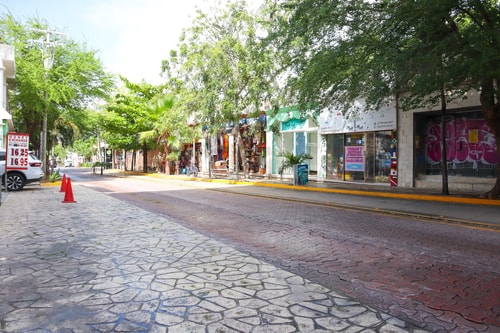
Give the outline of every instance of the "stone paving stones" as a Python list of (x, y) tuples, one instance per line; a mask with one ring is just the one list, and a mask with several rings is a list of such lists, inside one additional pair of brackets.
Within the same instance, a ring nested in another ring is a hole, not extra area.
[(62, 205), (56, 189), (46, 188), (11, 193), (1, 207), (0, 264), (0, 332), (132, 332), (219, 333), (242, 332), (262, 333), (315, 332), (424, 332), (407, 326), (403, 321), (375, 310), (301, 277), (254, 258), (170, 221), (163, 217), (130, 205), (76, 184), (73, 189), (78, 202), (72, 206)]

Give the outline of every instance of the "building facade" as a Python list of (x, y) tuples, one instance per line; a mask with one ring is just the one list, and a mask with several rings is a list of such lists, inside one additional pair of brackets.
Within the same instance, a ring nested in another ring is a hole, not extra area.
[(0, 147), (5, 148), (6, 146), (6, 135), (8, 131), (12, 131), (14, 129), (11, 115), (8, 111), (7, 94), (7, 79), (15, 79), (15, 66), (14, 47), (9, 45), (0, 44), (0, 81), (1, 85), (0, 90)]
[[(334, 109), (328, 109), (321, 111), (319, 132), (321, 136), (321, 158), (320, 179), (328, 180), (355, 181), (385, 183), (389, 184), (391, 179), (391, 165), (398, 159), (397, 138), (397, 112), (394, 100), (389, 100), (378, 110), (368, 110), (364, 102), (360, 100), (354, 102), (352, 107), (344, 112)], [(395, 165), (393, 165), (392, 176), (393, 185), (397, 186), (397, 181)]]
[[(267, 177), (279, 177), (278, 169), (282, 160), (281, 153), (287, 151), (295, 154), (308, 153), (314, 158), (309, 162), (310, 177), (319, 181), (362, 182), (383, 184), (407, 188), (417, 188), (438, 189), (442, 187), (441, 146), (443, 139), (441, 133), (441, 111), (439, 107), (412, 110), (405, 112), (398, 108), (397, 98), (391, 98), (377, 110), (368, 110), (362, 100), (355, 101), (349, 110), (343, 111), (332, 108), (323, 110), (317, 119), (295, 108), (282, 108), (279, 113), (272, 117), (268, 117), (266, 157)], [(445, 137), (448, 174), (448, 184), (450, 191), (464, 191), (481, 193), (490, 190), (496, 181), (499, 163), (494, 133), (487, 126), (482, 116), (477, 92), (470, 92), (464, 99), (448, 103), (446, 114), (446, 132)], [(273, 125), (280, 130), (276, 133), (270, 130)]]
[[(445, 137), (449, 187), (451, 191), (485, 192), (492, 188), (496, 180), (498, 169), (498, 157), (495, 137), (486, 124), (481, 114), (479, 96), (478, 92), (472, 91), (467, 94), (465, 99), (448, 103), (446, 113)], [(440, 188), (442, 184), (442, 169), (441, 164), (442, 152), (441, 115), (440, 106), (434, 108), (424, 109), (417, 109), (406, 112), (398, 111), (398, 141), (399, 151), (398, 162), (399, 186), (406, 187), (429, 188)]]
[[(321, 154), (318, 148), (320, 144), (320, 138), (318, 134), (318, 122), (311, 109), (303, 112), (296, 106), (281, 108), (274, 116), (268, 116), (267, 123), (267, 131), (266, 135), (267, 139), (266, 154), (267, 158), (266, 165), (269, 167), (265, 170), (267, 175), (278, 175), (283, 159), (283, 155), (287, 152), (292, 153), (295, 155), (306, 154), (310, 155), (313, 159), (307, 160), (309, 174), (314, 177), (318, 175), (320, 168)], [(290, 176), (292, 173), (292, 168), (284, 171), (283, 175)], [(273, 127), (279, 131), (272, 131)]]

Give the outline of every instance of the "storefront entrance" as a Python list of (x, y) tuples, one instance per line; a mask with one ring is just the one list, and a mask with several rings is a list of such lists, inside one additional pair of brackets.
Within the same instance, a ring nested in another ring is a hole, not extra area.
[(391, 157), (396, 158), (396, 143), (394, 131), (381, 131), (377, 132), (331, 134), (326, 136), (327, 142), (327, 166), (326, 178), (350, 181), (381, 182), (388, 183), (391, 169)]

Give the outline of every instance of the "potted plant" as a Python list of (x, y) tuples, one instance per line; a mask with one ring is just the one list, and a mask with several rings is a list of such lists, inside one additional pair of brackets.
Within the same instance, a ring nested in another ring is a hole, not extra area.
[(294, 184), (300, 184), (299, 179), (297, 179), (298, 175), (296, 171), (295, 173), (295, 168), (300, 164), (302, 164), (308, 160), (312, 159), (313, 158), (310, 154), (304, 153), (303, 153), (296, 155), (290, 152), (286, 152), (283, 154), (283, 158), (282, 163), (278, 170), (279, 173), (281, 177), (283, 176), (283, 172), (288, 169), (290, 169), (290, 168), (294, 170), (293, 175), (293, 180)]

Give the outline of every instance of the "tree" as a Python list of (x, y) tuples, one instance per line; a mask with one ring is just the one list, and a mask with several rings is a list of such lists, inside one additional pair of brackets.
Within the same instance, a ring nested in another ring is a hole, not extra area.
[[(103, 131), (103, 136), (108, 144), (115, 149), (132, 150), (134, 152), (143, 148), (144, 166), (143, 172), (147, 172), (147, 152), (154, 144), (154, 140), (149, 140), (148, 136), (143, 136), (141, 141), (141, 133), (149, 131), (153, 129), (159, 116), (156, 109), (150, 107), (152, 101), (156, 101), (159, 96), (163, 96), (164, 87), (151, 85), (145, 82), (137, 83), (133, 83), (122, 77), (121, 79), (124, 84), (122, 90), (114, 96), (99, 115), (98, 125), (100, 131)], [(132, 164), (132, 171), (134, 167)]]
[(149, 104), (150, 114), (154, 115), (154, 119), (151, 130), (141, 133), (140, 140), (147, 142), (154, 142), (156, 147), (162, 154), (162, 162), (166, 162), (168, 156), (176, 150), (180, 148), (182, 140), (186, 137), (187, 119), (186, 115), (179, 110), (181, 109), (174, 107), (174, 98), (170, 96), (159, 96)]
[(83, 139), (79, 139), (75, 140), (73, 144), (72, 149), (81, 156), (83, 157), (85, 162), (90, 162), (93, 152), (93, 148), (97, 143), (97, 138), (95, 137), (88, 137), (90, 138)]
[[(243, 112), (251, 113), (259, 110), (263, 101), (270, 96), (274, 82), (272, 48), (263, 48), (261, 36), (266, 30), (267, 21), (260, 20), (258, 15), (249, 11), (245, 1), (228, 2), (225, 8), (216, 8), (214, 14), (199, 12), (191, 27), (183, 32), (178, 51), (171, 52), (169, 59), (163, 62), (163, 72), (173, 85), (180, 87), (179, 94), (180, 104), (186, 113), (193, 115), (200, 124), (208, 126), (210, 131), (214, 132), (230, 123), (234, 124), (234, 132), (239, 147), (241, 147), (241, 139), (238, 124)], [(245, 158), (242, 158), (245, 173), (249, 172)], [(243, 149), (239, 149), (243, 154)]]
[[(296, 92), (301, 104), (314, 103), (320, 107), (335, 104), (347, 108), (355, 98), (364, 98), (370, 106), (378, 106), (387, 97), (398, 93), (403, 110), (449, 102), (464, 95), (464, 92), (475, 89), (480, 91), (481, 110), (485, 121), (495, 135), (497, 147), (500, 147), (500, 92), (498, 83), (500, 78), (500, 8), (498, 0), (475, 0), (467, 1), (449, 0), (435, 1), (431, 0), (413, 1), (380, 0), (376, 1), (342, 0), (325, 1), (317, 0), (300, 0), (269, 4), (276, 27), (271, 39), (280, 46), (284, 63), (290, 74), (289, 87), (292, 92)], [(500, 174), (497, 170), (497, 182), (485, 196), (491, 198), (498, 197), (500, 190)]]
[[(10, 15), (5, 15), (0, 20), (0, 32), (4, 42), (15, 46), (16, 75), (15, 92), (11, 97), (10, 104), (16, 129), (30, 134), (30, 142), (36, 147), (40, 147), (40, 135), (42, 128), (42, 120), (45, 116), (47, 120), (47, 133), (56, 133), (69, 146), (77, 136), (79, 128), (82, 124), (86, 109), (92, 106), (95, 102), (105, 99), (113, 86), (113, 77), (104, 71), (102, 64), (93, 50), (88, 50), (85, 44), (81, 44), (67, 38), (59, 40), (53, 39), (54, 44), (41, 47), (35, 43), (41, 39), (45, 38), (44, 30), (48, 30), (48, 23), (38, 19), (30, 19), (24, 24), (17, 21)], [(44, 67), (44, 63), (49, 57), (52, 63), (51, 69)], [(47, 157), (41, 156), (42, 160)]]

